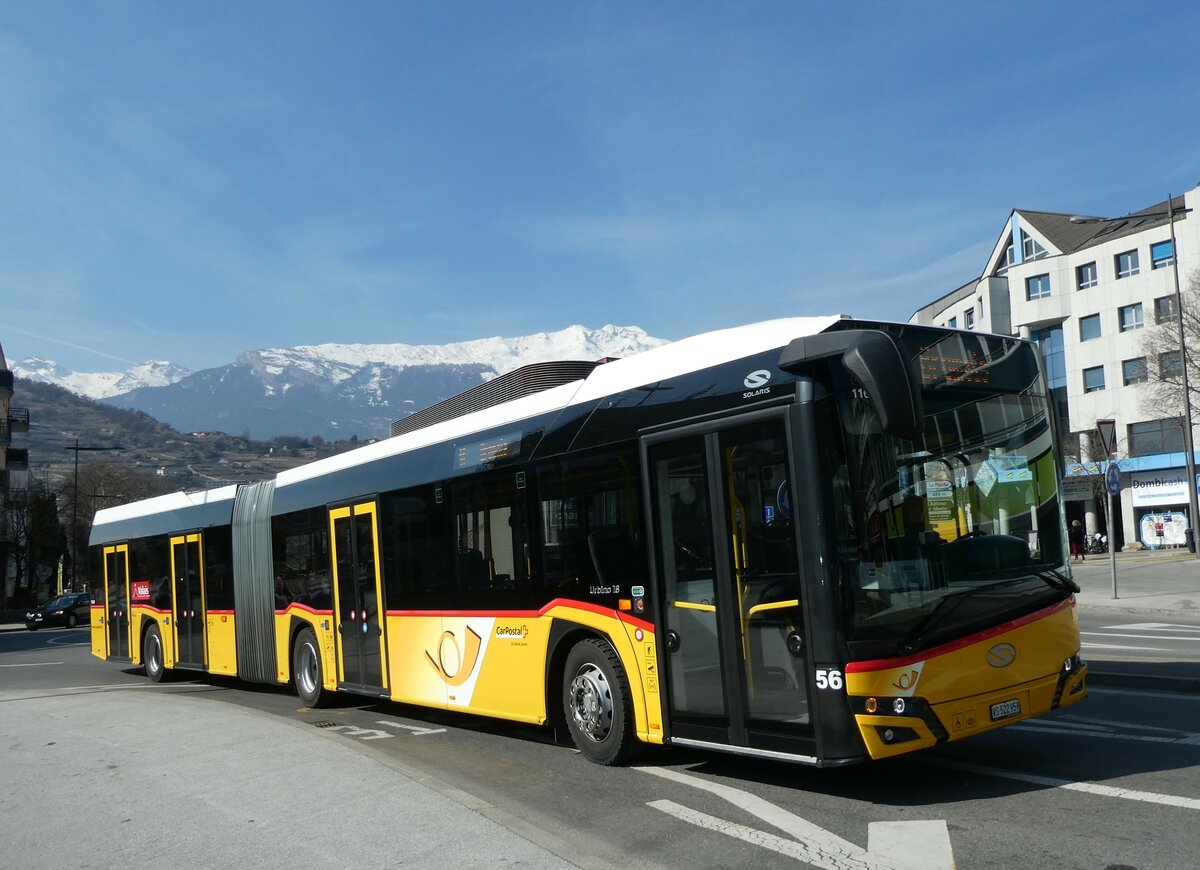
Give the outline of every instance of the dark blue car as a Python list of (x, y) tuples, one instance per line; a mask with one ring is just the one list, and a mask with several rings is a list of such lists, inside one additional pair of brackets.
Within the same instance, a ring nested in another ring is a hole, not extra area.
[(26, 626), (31, 631), (44, 627), (64, 626), (72, 629), (79, 623), (90, 624), (91, 593), (68, 593), (57, 597), (26, 614)]

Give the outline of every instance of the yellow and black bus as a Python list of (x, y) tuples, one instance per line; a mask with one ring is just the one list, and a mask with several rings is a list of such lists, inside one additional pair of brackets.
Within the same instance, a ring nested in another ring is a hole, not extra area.
[(827, 766), (892, 756), (1005, 726), (1081, 700), (1086, 681), (1065, 541), (1055, 423), (1036, 349), (1015, 337), (827, 317), (783, 319), (704, 334), (620, 360), (527, 367), (397, 423), (390, 438), (250, 484), (160, 497), (97, 512), (90, 541), (96, 574), (91, 648), (97, 657), (144, 666), (151, 681), (175, 672), (205, 672), (294, 687), (304, 704), (317, 708), (337, 691), (566, 729), (583, 755), (604, 765), (623, 761), (646, 744), (682, 745)]

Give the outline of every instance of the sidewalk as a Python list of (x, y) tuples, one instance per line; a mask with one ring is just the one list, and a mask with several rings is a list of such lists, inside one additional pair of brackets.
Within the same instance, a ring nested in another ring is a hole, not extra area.
[(451, 868), (503, 865), (536, 868), (572, 867), (570, 846), (553, 835), (384, 754), (303, 725), (235, 705), (201, 699), (182, 686), (174, 690), (0, 691), (0, 814), (3, 818), (5, 866), (24, 868), (144, 868), (191, 870), (199, 866), (274, 868), (408, 867)]
[(1082, 591), (1076, 596), (1080, 610), (1110, 610), (1136, 613), (1200, 617), (1200, 564), (1188, 550), (1145, 550), (1116, 553), (1116, 598), (1113, 597), (1113, 583), (1111, 563), (1108, 555), (1088, 556), (1085, 561), (1072, 563), (1072, 576)]

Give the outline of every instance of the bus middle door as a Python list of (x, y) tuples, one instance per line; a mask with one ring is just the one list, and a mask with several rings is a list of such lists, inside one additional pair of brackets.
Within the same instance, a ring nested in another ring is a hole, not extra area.
[(203, 585), (202, 539), (200, 533), (194, 533), (170, 538), (173, 592), (176, 663), (185, 667), (206, 668), (206, 620)]
[(798, 548), (791, 514), (789, 440), (783, 411), (689, 429), (684, 437), (669, 432), (644, 438), (655, 536), (657, 597), (662, 603), (660, 632), (667, 688), (669, 733), (673, 742), (735, 746), (809, 756), (815, 747), (808, 705)]
[(335, 618), (338, 653), (338, 684), (347, 688), (382, 695), (387, 695), (385, 619), (382, 607), (382, 581), (378, 557), (377, 504), (373, 501), (331, 509), (329, 513), (331, 530)]

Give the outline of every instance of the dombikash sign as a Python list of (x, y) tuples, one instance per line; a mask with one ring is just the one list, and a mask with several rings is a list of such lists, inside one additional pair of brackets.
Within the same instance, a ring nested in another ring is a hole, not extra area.
[(1131, 472), (1128, 490), (1131, 494), (1133, 507), (1145, 507), (1164, 505), (1185, 504), (1189, 501), (1186, 480), (1186, 471), (1176, 469), (1150, 472)]

